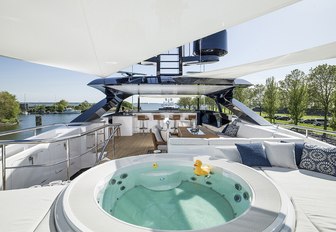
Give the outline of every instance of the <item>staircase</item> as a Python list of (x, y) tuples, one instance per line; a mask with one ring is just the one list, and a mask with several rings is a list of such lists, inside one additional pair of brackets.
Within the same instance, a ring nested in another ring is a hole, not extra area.
[(158, 80), (159, 83), (162, 83), (162, 78), (160, 77), (169, 76), (180, 76), (183, 74), (182, 65), (182, 47), (179, 47), (167, 53), (161, 54), (157, 56), (157, 64), (156, 68)]

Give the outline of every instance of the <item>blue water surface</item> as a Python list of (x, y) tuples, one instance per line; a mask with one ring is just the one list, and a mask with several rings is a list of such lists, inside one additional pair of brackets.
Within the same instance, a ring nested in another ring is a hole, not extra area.
[[(33, 115), (20, 115), (19, 120), (20, 123), (16, 125), (6, 126), (0, 126), (0, 133), (2, 132), (27, 128), (35, 127), (35, 115), (31, 114)], [(46, 125), (58, 123), (68, 123), (70, 122), (80, 114), (44, 114), (46, 115), (42, 115), (42, 125)], [(9, 135), (0, 137), (0, 140), (12, 140), (23, 139), (28, 137), (33, 136), (33, 132), (24, 132), (24, 133)], [(43, 129), (38, 131), (38, 133), (44, 132), (48, 130), (49, 129)]]

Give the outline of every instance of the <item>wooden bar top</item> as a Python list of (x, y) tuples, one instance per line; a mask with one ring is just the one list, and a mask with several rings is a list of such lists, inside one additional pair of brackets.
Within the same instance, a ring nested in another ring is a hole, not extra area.
[(204, 127), (200, 126), (197, 128), (202, 131), (204, 134), (201, 135), (190, 133), (187, 128), (189, 127), (178, 127), (178, 135), (179, 137), (190, 138), (219, 138), (219, 136), (214, 132)]

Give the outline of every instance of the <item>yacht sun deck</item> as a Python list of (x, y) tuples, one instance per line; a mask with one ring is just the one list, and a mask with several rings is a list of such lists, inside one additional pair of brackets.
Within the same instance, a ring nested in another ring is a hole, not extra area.
[[(106, 97), (66, 125), (62, 125), (41, 134), (36, 133), (41, 127), (29, 129), (35, 131), (34, 136), (23, 140), (0, 140), (2, 185), (0, 196), (0, 228), (4, 231), (60, 232), (65, 231), (177, 231), (270, 231), (299, 232), (336, 231), (336, 147), (272, 124), (232, 97), (235, 87), (247, 87), (252, 84), (239, 78), (249, 73), (296, 64), (336, 57), (336, 46), (335, 42), (277, 57), (211, 72), (187, 74), (183, 67), (215, 63), (228, 52), (226, 29), (298, 2), (295, 0), (259, 0), (255, 1), (229, 0), (199, 1), (101, 1), (22, 1), (19, 8), (12, 0), (0, 0), (0, 26), (2, 30), (0, 55), (104, 77), (91, 81), (88, 85), (104, 93)], [(193, 111), (162, 110), (150, 112), (141, 111), (139, 102), (136, 112), (121, 112), (123, 101), (132, 96), (206, 96), (214, 101), (219, 111), (202, 110), (199, 106)], [(122, 71), (116, 77), (109, 76), (132, 64), (141, 65), (153, 64), (155, 75)], [(194, 48), (187, 54), (183, 48), (188, 43)]]

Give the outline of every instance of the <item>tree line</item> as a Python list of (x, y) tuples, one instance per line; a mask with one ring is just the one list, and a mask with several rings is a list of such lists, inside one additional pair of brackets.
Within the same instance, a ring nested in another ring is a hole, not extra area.
[[(328, 118), (331, 117), (330, 126), (336, 131), (336, 65), (331, 65), (323, 64), (309, 70), (308, 74), (296, 69), (287, 74), (284, 79), (277, 82), (274, 77), (268, 77), (265, 84), (257, 84), (248, 88), (242, 88), (236, 87), (234, 90), (234, 97), (249, 107), (261, 113), (265, 112), (270, 121), (274, 123), (276, 114), (280, 111), (288, 113), (294, 124), (297, 125), (299, 122), (308, 111), (315, 112), (322, 112), (324, 119), (324, 129), (327, 129), (328, 122)], [(216, 110), (217, 108), (214, 100), (208, 97), (181, 97), (177, 103), (181, 108), (188, 109), (196, 109), (198, 98), (201, 105), (206, 105), (209, 110)]]
[(266, 81), (266, 85), (258, 84), (249, 88), (236, 88), (234, 91), (234, 98), (242, 102), (251, 108), (257, 109), (266, 113), (271, 122), (275, 122), (275, 115), (278, 111), (280, 109), (287, 111), (294, 124), (297, 125), (301, 118), (306, 114), (307, 110), (321, 111), (324, 118), (324, 129), (327, 129), (328, 122), (328, 118), (331, 117), (330, 126), (336, 131), (336, 65), (331, 65), (323, 64), (309, 70), (309, 74), (306, 74), (302, 71), (295, 69), (282, 80), (277, 82), (274, 77), (269, 77)]
[(17, 101), (15, 96), (6, 91), (2, 91), (1, 93), (0, 91), (0, 124), (2, 123), (6, 124), (8, 123), (12, 124), (14, 123), (18, 123), (18, 115), (20, 112), (20, 106), (18, 101)]
[[(65, 109), (69, 107), (69, 102), (63, 99), (58, 102), (57, 102), (50, 106), (40, 105), (35, 106), (28, 111), (31, 113), (45, 113), (43, 112), (56, 113), (54, 112), (60, 113), (64, 111)], [(71, 107), (72, 108), (76, 110), (84, 111), (88, 109), (92, 106), (92, 104), (85, 100), (86, 101), (81, 102), (79, 105)]]
[[(18, 123), (18, 117), (21, 112), (20, 108), (20, 104), (16, 98), (16, 96), (6, 91), (0, 91), (0, 124), (11, 124)], [(63, 112), (68, 106), (69, 108), (69, 102), (63, 99), (56, 103), (51, 106), (38, 105), (30, 109), (29, 110), (30, 113), (53, 112)], [(84, 111), (91, 107), (93, 105), (85, 101), (74, 107), (74, 109)]]
[(214, 100), (208, 97), (203, 96), (200, 96), (196, 97), (180, 97), (177, 103), (177, 105), (181, 108), (179, 109), (193, 110), (197, 109), (198, 103), (198, 101), (200, 105), (204, 105), (207, 106), (207, 109), (212, 110), (217, 110), (217, 106)]

